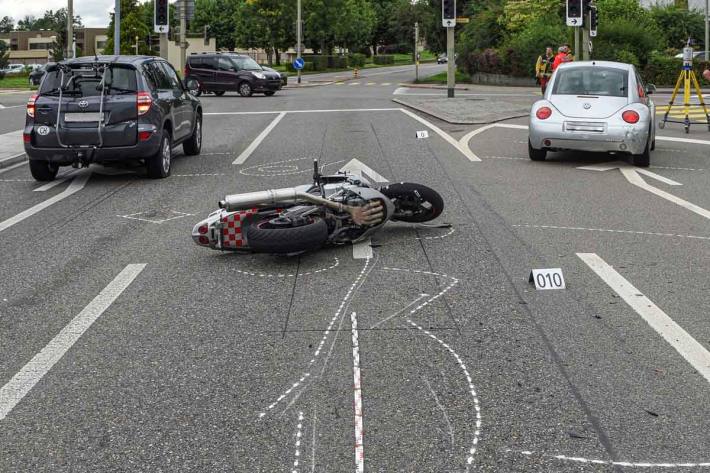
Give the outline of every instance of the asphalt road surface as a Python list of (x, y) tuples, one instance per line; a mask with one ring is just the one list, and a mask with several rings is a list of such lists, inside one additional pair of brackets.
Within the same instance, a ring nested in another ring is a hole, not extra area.
[[(0, 472), (187, 472), (466, 472), (710, 471), (710, 185), (710, 134), (700, 125), (686, 135), (675, 125), (659, 131), (649, 175), (630, 169), (619, 156), (572, 153), (552, 153), (546, 162), (528, 161), (526, 119), (511, 120), (470, 134), (476, 127), (453, 126), (419, 114), (423, 124), (390, 100), (409, 69), (360, 81), (280, 91), (273, 97), (203, 96), (205, 135), (201, 156), (176, 156), (170, 179), (149, 181), (141, 168), (62, 170), (65, 179), (49, 188), (33, 181), (25, 164), (0, 173)], [(390, 181), (417, 181), (440, 191), (447, 206), (439, 221), (453, 224), (449, 229), (390, 223), (372, 239), (372, 258), (362, 258), (348, 245), (293, 257), (221, 253), (196, 246), (189, 237), (193, 225), (215, 208), (225, 194), (307, 184), (313, 158), (333, 171), (355, 157)], [(0, 135), (22, 128), (27, 94), (2, 95)], [(538, 291), (527, 281), (532, 268), (561, 268), (567, 289)], [(262, 132), (281, 116), (269, 134)]]

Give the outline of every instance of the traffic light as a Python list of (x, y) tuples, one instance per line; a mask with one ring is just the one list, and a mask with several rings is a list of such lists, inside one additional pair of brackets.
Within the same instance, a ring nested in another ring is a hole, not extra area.
[(169, 25), (168, 0), (155, 0), (155, 25)]
[(597, 6), (591, 6), (589, 12), (589, 19), (590, 37), (597, 37), (597, 24), (598, 20), (597, 15)]
[(442, 0), (442, 23), (444, 27), (455, 27), (456, 23), (456, 0)]
[(581, 26), (583, 22), (583, 0), (567, 0), (566, 5), (566, 24), (569, 26)]

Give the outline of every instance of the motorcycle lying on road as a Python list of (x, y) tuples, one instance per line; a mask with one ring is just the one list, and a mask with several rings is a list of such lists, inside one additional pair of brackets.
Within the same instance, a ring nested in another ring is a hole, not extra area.
[(297, 254), (318, 249), (327, 245), (339, 245), (361, 241), (383, 227), (387, 221), (396, 221), (422, 223), (438, 218), (444, 207), (443, 199), (437, 192), (423, 185), (412, 183), (398, 183), (375, 188), (363, 177), (347, 172), (341, 172), (334, 175), (320, 175), (318, 162), (314, 161), (313, 184), (294, 187), (228, 195), (219, 204), (220, 208), (209, 214), (207, 218), (194, 226), (192, 233), (193, 240), (199, 245), (219, 250), (240, 251), (255, 253), (286, 254)]

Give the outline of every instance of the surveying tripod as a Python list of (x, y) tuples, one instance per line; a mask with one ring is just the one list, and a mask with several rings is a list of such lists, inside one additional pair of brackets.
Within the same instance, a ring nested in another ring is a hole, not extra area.
[[(675, 123), (682, 123), (684, 126), (685, 133), (689, 133), (691, 123), (700, 124), (706, 124), (710, 132), (710, 116), (699, 84), (692, 66), (693, 52), (689, 39), (683, 51), (683, 67), (680, 73), (675, 86), (669, 103), (664, 114), (663, 120), (658, 123), (659, 128), (663, 129), (666, 122)], [(684, 120), (669, 120), (668, 117), (682, 83), (683, 89), (683, 110)], [(691, 122), (689, 115), (691, 107), (698, 107), (701, 106), (704, 111), (706, 122)], [(697, 96), (699, 100), (699, 104), (691, 104), (691, 86), (694, 86)]]

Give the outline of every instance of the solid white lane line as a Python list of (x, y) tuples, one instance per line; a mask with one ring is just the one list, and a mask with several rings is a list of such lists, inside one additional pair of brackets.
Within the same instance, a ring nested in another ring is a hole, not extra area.
[(354, 404), (355, 443), (355, 455), (356, 473), (364, 473), (364, 456), (363, 433), (363, 415), (362, 392), (359, 351), (359, 344), (356, 312), (352, 312), (351, 317), (352, 328), (353, 378)]
[(476, 157), (475, 161), (481, 161), (480, 158), (471, 151), (469, 144), (470, 140), (475, 136), (488, 130), (496, 127), (500, 128), (519, 129), (528, 129), (527, 125), (521, 125), (501, 123), (492, 123), (494, 124), (485, 125), (474, 130), (468, 133), (462, 137), (459, 141), (460, 146), (464, 148), (472, 155)]
[(460, 142), (456, 141), (453, 137), (435, 125), (416, 114), (408, 110), (401, 108), (400, 110), (407, 115), (428, 127), (442, 138), (453, 146), (465, 156), (469, 161), (476, 162), (481, 161), (467, 146), (463, 146)]
[(661, 141), (679, 142), (697, 144), (710, 145), (710, 141), (704, 140), (686, 138), (682, 138), (665, 136), (656, 136), (656, 140)]
[(46, 191), (59, 185), (62, 184), (79, 172), (79, 171), (72, 170), (60, 176), (56, 179), (33, 190), (35, 192), (41, 192)]
[(234, 165), (240, 165), (244, 163), (262, 142), (283, 118), (286, 114), (286, 112), (280, 112), (277, 116), (257, 137), (233, 162)]
[(115, 278), (36, 355), (6, 384), (0, 390), (0, 421), (5, 418), (24, 397), (40, 380), (66, 353), (104, 312), (121, 294), (141, 272), (145, 268), (146, 264), (129, 264)]
[(353, 244), (352, 246), (353, 250), (353, 259), (368, 259), (373, 257), (373, 250), (371, 246), (371, 238), (366, 238), (366, 239)]
[(710, 352), (690, 335), (663, 311), (595, 253), (577, 253), (578, 257), (586, 264), (630, 306), (664, 339), (710, 383)]
[(17, 163), (10, 166), (4, 168), (0, 168), (0, 174), (2, 174), (17, 168), (21, 166), (25, 165), (29, 162), (27, 161), (22, 161), (24, 162)]
[(674, 186), (681, 186), (682, 184), (676, 181), (674, 181), (658, 174), (650, 171), (646, 169), (637, 167), (635, 170), (640, 173), (652, 178), (669, 185)]
[(68, 187), (60, 193), (10, 218), (0, 222), (0, 232), (1, 232), (30, 217), (50, 206), (70, 196), (84, 188), (91, 175), (89, 171), (74, 178)]
[(655, 187), (647, 183), (638, 173), (636, 169), (620, 167), (621, 172), (630, 183), (638, 187), (676, 204), (708, 219), (710, 219), (710, 211)]

